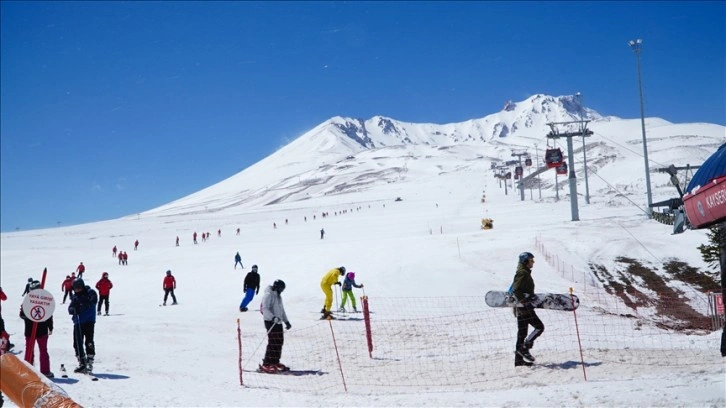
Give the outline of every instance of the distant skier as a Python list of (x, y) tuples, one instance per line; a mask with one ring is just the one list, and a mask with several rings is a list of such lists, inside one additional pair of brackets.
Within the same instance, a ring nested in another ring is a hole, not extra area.
[(236, 269), (238, 262), (242, 269), (244, 269), (244, 267), (241, 261), (241, 255), (237, 252), (234, 259), (235, 259), (234, 269)]
[(64, 294), (62, 303), (65, 304), (67, 298), (71, 295), (72, 291), (72, 284), (75, 279), (75, 274), (73, 278), (69, 275), (67, 275), (66, 279), (63, 281), (62, 286), (62, 291)]
[(255, 294), (258, 294), (259, 292), (260, 277), (258, 273), (258, 265), (253, 265), (250, 272), (246, 276), (244, 280), (244, 284), (243, 288), (245, 293), (245, 295), (241, 303), (239, 308), (240, 312), (245, 312), (248, 310), (247, 306), (252, 300)]
[(107, 276), (109, 276), (108, 272), (103, 272), (102, 277), (96, 284), (95, 286), (98, 291), (99, 299), (97, 306), (97, 315), (100, 315), (102, 306), (105, 302), (105, 315), (108, 316), (109, 314), (109, 301), (110, 291), (113, 287), (112, 283)]
[(163, 289), (165, 293), (164, 298), (163, 304), (165, 307), (167, 300), (168, 296), (171, 295), (173, 301), (172, 305), (177, 305), (177, 300), (175, 296), (174, 291), (176, 288), (176, 282), (175, 278), (170, 270), (166, 270), (166, 275), (163, 281)]
[(80, 263), (77, 268), (76, 271), (78, 279), (82, 279), (83, 273), (84, 273), (86, 268), (85, 267), (82, 261)]
[(339, 312), (345, 312), (345, 306), (347, 298), (350, 298), (351, 304), (354, 312), (357, 312), (356, 301), (355, 297), (352, 290), (353, 287), (359, 288), (363, 288), (365, 286), (362, 284), (356, 284), (355, 279), (355, 272), (348, 272), (342, 284), (342, 296), (341, 307), (339, 308)]
[(193, 244), (197, 244), (198, 243), (197, 240), (197, 232), (194, 232), (193, 235)]
[(322, 279), (320, 284), (321, 288), (325, 295), (325, 303), (323, 308), (320, 312), (323, 314), (322, 319), (327, 318), (331, 316), (330, 313), (332, 305), (333, 300), (333, 296), (332, 285), (342, 285), (338, 280), (339, 276), (343, 276), (346, 271), (345, 267), (341, 266), (341, 267), (332, 269), (325, 274)]
[[(529, 252), (524, 252), (519, 255), (519, 260), (512, 286), (512, 292), (517, 301), (523, 304), (523, 306), (514, 308), (514, 313), (517, 319), (517, 327), (518, 327), (515, 351), (515, 366), (531, 366), (535, 358), (528, 352), (533, 346), (534, 342), (544, 331), (544, 325), (537, 315), (533, 306), (527, 303), (527, 299), (535, 293), (535, 285), (531, 276), (532, 268), (534, 264), (534, 255)], [(532, 325), (535, 329), (528, 335), (528, 325)]]
[(116, 258), (117, 254), (117, 248), (114, 244), (114, 247), (112, 249), (112, 257)]
[(292, 327), (285, 312), (281, 295), (285, 288), (285, 283), (281, 280), (276, 280), (272, 285), (267, 287), (263, 296), (261, 308), (263, 316), (265, 328), (268, 336), (268, 343), (263, 361), (259, 368), (261, 372), (272, 373), (276, 373), (280, 371), (286, 371), (290, 369), (280, 362), (281, 355), (284, 342), (283, 322), (287, 331)]
[(177, 235), (176, 240), (176, 245), (178, 248), (179, 244), (179, 238)]
[(324, 235), (325, 233), (324, 229), (321, 229), (320, 232), (320, 239), (324, 239)]
[(134, 245), (134, 250), (136, 251), (138, 249), (139, 241), (137, 240), (135, 240)]

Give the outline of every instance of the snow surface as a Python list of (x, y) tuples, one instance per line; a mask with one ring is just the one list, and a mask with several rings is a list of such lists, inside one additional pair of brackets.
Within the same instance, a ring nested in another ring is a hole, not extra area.
[[(578, 180), (580, 222), (571, 221), (566, 185), (560, 186), (560, 201), (555, 201), (552, 170), (543, 175), (542, 200), (537, 189), (527, 190), (525, 202), (510, 188), (508, 195), (490, 170), (490, 157), (509, 161), (510, 147), (525, 144), (526, 139), (512, 139), (512, 145), (494, 144), (478, 145), (389, 147), (356, 153), (354, 159), (344, 159), (351, 151), (340, 150), (335, 163), (321, 164), (315, 149), (305, 150), (305, 140), (297, 140), (297, 155), (287, 148), (287, 160), (267, 158), (250, 169), (194, 195), (141, 214), (90, 224), (1, 234), (1, 284), (8, 297), (2, 312), (13, 342), (22, 350), (23, 322), (15, 315), (27, 277), (39, 278), (44, 267), (48, 268), (46, 287), (61, 300), (60, 284), (82, 260), (87, 267), (86, 282), (92, 286), (106, 270), (114, 284), (111, 294), (111, 317), (100, 316), (96, 325), (96, 371), (101, 380), (93, 383), (78, 377), (54, 381), (83, 406), (700, 406), (725, 406), (724, 361), (717, 350), (721, 334), (690, 336), (673, 332), (652, 334), (655, 339), (665, 335), (675, 350), (686, 344), (704, 364), (684, 368), (652, 359), (663, 355), (647, 349), (635, 354), (613, 336), (602, 350), (587, 350), (600, 359), (596, 378), (585, 382), (572, 358), (541, 350), (538, 358), (555, 363), (553, 368), (508, 368), (500, 380), (481, 374), (485, 384), (453, 389), (374, 386), (376, 382), (398, 383), (394, 372), (369, 370), (370, 384), (349, 383), (349, 393), (336, 388), (301, 387), (309, 378), (300, 378), (298, 385), (261, 387), (239, 385), (236, 319), (244, 326), (247, 347), (256, 348), (265, 331), (258, 312), (238, 313), (244, 275), (252, 264), (259, 264), (263, 288), (279, 278), (288, 283), (283, 298), (293, 329), (287, 332), (282, 361), (301, 369), (319, 368), (316, 355), (294, 355), (294, 338), (315, 324), (324, 298), (318, 283), (325, 272), (342, 264), (356, 273), (372, 303), (407, 296), (422, 298), (478, 297), (483, 304), (485, 291), (509, 287), (519, 252), (530, 251), (537, 257), (533, 275), (539, 292), (562, 292), (576, 284), (551, 267), (536, 249), (535, 240), (541, 241), (564, 262), (586, 272), (590, 262), (612, 267), (614, 258), (624, 255), (654, 265), (675, 257), (703, 270), (707, 269), (695, 247), (706, 242), (704, 230), (671, 235), (671, 227), (647, 220), (643, 213), (642, 157), (638, 157), (639, 122), (612, 119), (593, 125), (590, 185), (591, 204), (584, 204), (582, 178)], [(683, 152), (677, 165), (702, 162), (723, 141), (723, 128), (712, 125), (675, 125), (685, 137), (675, 138), (667, 121), (653, 128), (653, 160), (666, 162), (674, 152)], [(57, 374), (60, 363), (73, 368), (72, 324), (65, 305), (56, 304), (55, 330), (49, 341), (52, 368)], [(170, 268), (177, 277), (179, 306), (161, 308), (163, 275)], [(582, 317), (603, 315), (589, 295), (579, 292)], [(119, 266), (110, 253), (114, 244), (129, 254), (129, 266)], [(444, 381), (460, 374), (446, 365), (427, 373)], [(676, 194), (663, 177), (654, 177), (654, 190), (659, 195)], [(210, 241), (192, 245), (192, 232), (211, 232)], [(421, 348), (436, 347), (437, 336), (415, 338)], [(605, 316), (616, 327), (632, 327), (625, 317)], [(272, 186), (252, 193), (244, 189), (252, 173), (255, 186)], [(233, 269), (233, 256), (239, 250), (246, 270)], [(495, 219), (492, 231), (479, 229), (483, 217)], [(373, 319), (403, 318), (410, 309), (386, 316), (373, 315)], [(423, 365), (422, 356), (413, 356), (402, 364)], [(558, 332), (552, 328), (541, 337), (553, 342)], [(618, 358), (634, 360), (633, 365), (609, 364)], [(484, 368), (490, 355), (472, 355)], [(281, 170), (292, 161), (303, 173)], [(244, 361), (245, 369), (253, 369), (260, 360)], [(139, 251), (132, 251), (135, 239), (140, 241)], [(326, 231), (325, 239), (318, 238), (321, 227)], [(261, 374), (245, 373), (251, 381)], [(504, 339), (513, 348), (515, 337)], [(179, 235), (181, 247), (173, 245)]]

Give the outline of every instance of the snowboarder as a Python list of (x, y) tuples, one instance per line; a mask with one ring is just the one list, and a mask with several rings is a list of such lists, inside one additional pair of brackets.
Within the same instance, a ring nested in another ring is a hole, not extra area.
[(62, 286), (62, 291), (64, 294), (62, 303), (65, 304), (66, 300), (70, 295), (71, 297), (72, 289), (72, 284), (75, 279), (75, 277), (71, 277), (70, 275), (67, 275), (65, 280), (63, 281)]
[(290, 369), (280, 362), (281, 353), (284, 342), (283, 322), (287, 331), (292, 327), (285, 312), (281, 295), (285, 288), (285, 283), (281, 280), (276, 280), (273, 284), (267, 287), (263, 296), (261, 308), (268, 337), (268, 342), (265, 355), (262, 364), (259, 368), (261, 372), (272, 373), (276, 373), (280, 371), (286, 371)]
[(102, 304), (106, 303), (105, 304), (105, 315), (108, 316), (109, 314), (109, 301), (110, 291), (113, 286), (112, 282), (109, 280), (108, 276), (109, 276), (108, 272), (103, 272), (102, 277), (96, 284), (95, 286), (98, 291), (99, 299), (97, 306), (97, 315), (101, 315)]
[(168, 296), (171, 295), (173, 301), (172, 305), (177, 305), (177, 300), (175, 296), (174, 291), (176, 288), (176, 282), (175, 278), (170, 270), (166, 270), (166, 275), (163, 281), (163, 289), (165, 293), (163, 305), (165, 306), (167, 301)]
[[(30, 350), (30, 359), (29, 363), (32, 365), (34, 361), (34, 355), (35, 343), (37, 343), (39, 351), (39, 358), (40, 370), (42, 374), (49, 378), (53, 378), (54, 376), (50, 369), (50, 359), (47, 346), (48, 339), (53, 330), (53, 317), (51, 316), (46, 320), (41, 322), (37, 322), (34, 341), (32, 338), (34, 321), (27, 317), (21, 306), (19, 315), (24, 321), (24, 333), (26, 341), (26, 350)], [(34, 281), (34, 286), (31, 290), (36, 288), (40, 288), (40, 282)]]
[[(514, 307), (514, 314), (517, 319), (517, 325), (518, 329), (515, 350), (515, 366), (531, 366), (535, 358), (531, 355), (529, 351), (533, 346), (534, 342), (544, 331), (544, 325), (537, 315), (532, 305), (527, 303), (527, 299), (535, 293), (535, 285), (531, 275), (534, 262), (534, 255), (529, 252), (524, 252), (519, 255), (519, 260), (513, 282), (512, 287), (512, 293), (516, 300), (524, 306)], [(534, 330), (528, 335), (528, 326), (533, 325)]]
[(94, 336), (96, 317), (95, 309), (98, 302), (97, 294), (93, 289), (86, 285), (82, 279), (78, 278), (73, 283), (73, 292), (68, 310), (74, 324), (73, 341), (73, 345), (79, 365), (73, 372), (81, 373), (92, 372), (92, 368), (95, 355), (95, 349)]
[(363, 288), (365, 286), (362, 284), (356, 284), (355, 279), (355, 272), (348, 272), (343, 282), (342, 287), (342, 298), (341, 305), (338, 312), (345, 312), (345, 306), (347, 298), (350, 298), (351, 304), (354, 312), (358, 313), (357, 312), (356, 300), (352, 290), (353, 287), (359, 288)]
[(255, 294), (258, 294), (259, 292), (260, 277), (258, 273), (258, 265), (253, 265), (250, 272), (246, 276), (244, 280), (244, 287), (245, 295), (241, 303), (239, 308), (240, 312), (245, 312), (248, 310), (247, 306), (252, 300)]
[(240, 252), (237, 252), (234, 259), (235, 259), (234, 269), (236, 269), (236, 264), (237, 266), (238, 262), (242, 269), (244, 269), (244, 267), (241, 261), (241, 257), (239, 253)]
[(333, 296), (332, 285), (342, 285), (338, 280), (339, 276), (343, 276), (346, 271), (345, 267), (341, 266), (341, 267), (332, 269), (326, 273), (323, 277), (321, 281), (321, 288), (325, 295), (325, 303), (321, 313), (323, 313), (323, 318), (328, 318), (330, 315), (331, 308), (333, 300)]

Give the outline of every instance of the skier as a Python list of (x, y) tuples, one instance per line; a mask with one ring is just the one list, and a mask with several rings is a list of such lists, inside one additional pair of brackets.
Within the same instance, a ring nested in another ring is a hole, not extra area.
[(178, 248), (179, 244), (179, 238), (177, 235), (176, 240), (176, 245)]
[(71, 295), (72, 291), (72, 284), (75, 278), (73, 276), (73, 278), (69, 275), (67, 275), (65, 280), (63, 281), (62, 286), (62, 292), (64, 293), (63, 302), (61, 303), (65, 304), (67, 298)]
[(234, 259), (235, 259), (234, 269), (236, 269), (236, 265), (239, 263), (242, 269), (244, 269), (244, 267), (241, 261), (241, 257), (239, 253), (240, 252), (237, 252)]
[[(523, 305), (514, 308), (514, 314), (517, 319), (517, 327), (518, 327), (515, 351), (515, 366), (531, 366), (535, 358), (528, 352), (533, 346), (535, 340), (541, 335), (544, 330), (544, 325), (537, 315), (532, 305), (527, 302), (527, 298), (534, 295), (535, 285), (531, 275), (534, 262), (534, 255), (529, 252), (524, 252), (519, 255), (519, 260), (512, 286), (512, 292), (517, 302)], [(528, 325), (532, 325), (534, 329), (528, 336)]]
[(343, 282), (342, 287), (342, 296), (341, 307), (339, 308), (339, 312), (345, 312), (345, 306), (347, 298), (350, 298), (351, 304), (353, 308), (353, 311), (357, 313), (356, 300), (353, 294), (352, 287), (361, 288), (365, 286), (362, 284), (356, 284), (355, 279), (355, 272), (348, 272)]
[(341, 267), (332, 269), (326, 273), (323, 277), (321, 281), (321, 288), (325, 295), (325, 303), (323, 308), (321, 311), (323, 319), (327, 318), (331, 316), (330, 312), (333, 300), (332, 285), (342, 285), (338, 280), (339, 276), (344, 276), (346, 269), (342, 265)]
[(101, 315), (101, 307), (105, 302), (105, 316), (109, 316), (109, 301), (110, 291), (113, 286), (112, 282), (109, 280), (108, 276), (109, 276), (108, 272), (103, 272), (102, 277), (96, 284), (95, 286), (98, 291), (99, 299), (97, 306), (97, 315)]
[(177, 305), (177, 300), (175, 296), (174, 291), (176, 288), (176, 282), (175, 278), (170, 270), (166, 270), (166, 275), (163, 281), (163, 289), (165, 293), (163, 305), (166, 306), (167, 298), (171, 294), (173, 302), (172, 305)]
[(288, 331), (292, 327), (285, 312), (281, 295), (285, 288), (285, 283), (281, 280), (276, 280), (273, 284), (267, 287), (263, 296), (261, 308), (268, 337), (268, 342), (265, 355), (262, 364), (259, 368), (261, 372), (272, 373), (289, 370), (289, 368), (280, 362), (281, 353), (284, 342), (284, 335), (282, 323)]
[(83, 264), (83, 262), (80, 262), (79, 266), (77, 267), (76, 271), (78, 278), (78, 279), (82, 279), (82, 276), (85, 271), (85, 267)]
[(138, 247), (139, 243), (138, 239), (137, 241), (136, 239), (134, 245), (134, 250), (136, 251)]
[[(1, 307), (0, 305), (0, 355), (5, 353), (15, 346), (11, 343), (10, 344), (9, 335), (5, 329), (4, 319), (2, 318)], [(3, 292), (0, 286), (0, 302), (7, 300), (7, 295)], [(0, 398), (0, 404), (2, 401)]]
[(98, 300), (97, 294), (93, 289), (86, 285), (82, 279), (78, 278), (73, 283), (73, 292), (68, 310), (74, 324), (73, 340), (74, 338), (74, 350), (80, 365), (73, 371), (79, 373), (88, 373), (92, 372), (95, 355), (94, 332), (95, 328), (96, 316), (95, 311)]
[(324, 235), (325, 233), (324, 229), (321, 229), (320, 232), (320, 239), (324, 239)]
[(30, 292), (32, 283), (33, 283), (34, 279), (31, 277), (32, 278), (28, 278), (23, 294), (20, 296), (23, 297)]
[(112, 249), (112, 257), (116, 258), (117, 254), (117, 248), (114, 244), (114, 247)]
[(245, 295), (241, 303), (239, 308), (240, 312), (245, 312), (248, 310), (247, 306), (252, 300), (255, 294), (258, 294), (259, 292), (260, 277), (258, 273), (258, 265), (253, 265), (250, 272), (246, 276), (244, 280), (244, 287)]
[(194, 232), (193, 235), (193, 244), (197, 244), (197, 232)]
[[(21, 306), (19, 315), (24, 321), (24, 333), (26, 341), (26, 350), (30, 350), (30, 363), (32, 366), (34, 359), (35, 342), (38, 344), (40, 370), (42, 374), (49, 378), (53, 378), (54, 374), (50, 370), (50, 359), (47, 346), (48, 338), (52, 333), (53, 329), (53, 318), (51, 315), (47, 320), (37, 323), (34, 342), (30, 340), (32, 339), (34, 321), (27, 317)], [(40, 288), (40, 283), (34, 280), (31, 290)]]

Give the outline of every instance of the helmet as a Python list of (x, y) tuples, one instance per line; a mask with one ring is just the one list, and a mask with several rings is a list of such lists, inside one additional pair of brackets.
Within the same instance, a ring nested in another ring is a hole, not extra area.
[(109, 275), (108, 272), (103, 272), (102, 277), (103, 278), (108, 278)]
[(36, 280), (35, 280), (29, 283), (29, 290), (41, 289), (40, 288), (40, 282)]
[(348, 274), (346, 275), (348, 279), (354, 280), (355, 278), (355, 272), (348, 272), (350, 273), (346, 273)]
[(81, 289), (85, 288), (85, 284), (83, 280), (79, 278), (80, 279), (76, 279), (73, 283), (72, 286), (74, 290), (77, 289)]
[(534, 256), (532, 253), (528, 252), (524, 252), (519, 255), (519, 263), (521, 264), (525, 264), (530, 260), (534, 258)]
[(66, 279), (70, 279), (72, 277), (69, 275), (67, 275)]
[(343, 266), (342, 266), (338, 268), (340, 272), (340, 275), (344, 275), (346, 271), (346, 268)]
[(272, 290), (277, 292), (280, 293), (284, 290), (286, 286), (284, 281), (280, 280), (275, 280), (272, 286)]
[(166, 273), (166, 275), (171, 275), (171, 271), (169, 270), (167, 270)]
[(251, 268), (251, 270), (256, 272), (258, 270), (258, 266), (257, 265), (253, 265)]
[(28, 283), (32, 283), (33, 282), (33, 278), (31, 277), (29, 278), (28, 279)]

